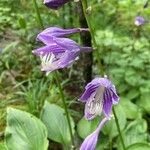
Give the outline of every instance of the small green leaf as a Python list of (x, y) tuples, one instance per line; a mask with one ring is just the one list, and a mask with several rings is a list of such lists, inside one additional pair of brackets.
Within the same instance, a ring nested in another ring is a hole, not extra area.
[[(146, 120), (142, 119), (136, 119), (138, 120), (133, 121), (128, 125), (126, 129), (122, 134), (126, 147), (139, 142), (147, 142), (147, 124)], [(118, 145), (117, 143), (118, 150), (123, 150), (122, 148), (120, 139), (118, 137)]]
[(125, 98), (121, 98), (121, 102), (120, 100), (121, 104), (121, 105), (123, 109), (126, 114), (126, 117), (130, 119), (134, 119), (138, 117), (140, 112), (139, 113), (138, 109), (137, 105), (136, 105), (129, 100)]
[(144, 92), (146, 93), (142, 94), (140, 98), (137, 102), (137, 104), (143, 108), (144, 108), (145, 111), (149, 114), (150, 114), (150, 104), (149, 100), (150, 96), (150, 93), (148, 93)]
[(129, 148), (128, 146), (126, 150), (150, 150), (150, 145), (145, 143), (136, 143), (132, 145), (130, 145)]
[[(48, 138), (55, 141), (63, 144), (67, 144), (70, 143), (71, 140), (70, 135), (68, 123), (66, 118), (64, 110), (60, 107), (54, 104), (51, 104), (47, 102), (45, 102), (45, 104), (43, 108), (43, 110), (41, 114), (41, 119), (46, 126), (48, 130)], [(74, 134), (74, 123), (72, 118), (71, 119), (72, 130)]]
[(26, 28), (27, 24), (26, 26), (26, 22), (24, 18), (22, 17), (24, 16), (21, 16), (18, 21), (19, 24), (21, 28)]
[(94, 119), (91, 121), (86, 120), (84, 117), (78, 122), (77, 129), (78, 133), (80, 137), (84, 139), (85, 138), (96, 129), (97, 126), (100, 121), (100, 117), (98, 117)]
[(7, 111), (7, 125), (5, 133), (6, 145), (8, 149), (9, 150), (47, 150), (48, 144), (47, 136), (47, 132), (46, 128), (42, 122), (39, 119), (28, 113), (23, 111), (11, 108), (8, 108)]

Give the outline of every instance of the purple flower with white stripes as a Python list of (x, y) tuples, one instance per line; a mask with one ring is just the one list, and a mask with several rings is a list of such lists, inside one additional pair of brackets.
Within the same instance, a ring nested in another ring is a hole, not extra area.
[(78, 32), (82, 31), (82, 29), (78, 30), (79, 29), (68, 29), (68, 30), (57, 28), (49, 28), (49, 30), (45, 30), (38, 35), (37, 38), (37, 39), (47, 45), (33, 51), (33, 53), (40, 57), (42, 62), (41, 65), (41, 70), (46, 72), (48, 74), (53, 71), (59, 69), (64, 68), (69, 66), (76, 60), (77, 60), (81, 52), (88, 52), (92, 51), (92, 48), (90, 47), (82, 47), (79, 45), (74, 41), (68, 38), (63, 38), (61, 37), (65, 36)]
[(85, 90), (81, 97), (80, 96), (80, 101), (84, 102), (85, 104), (85, 117), (87, 120), (91, 120), (97, 116), (97, 115), (101, 115), (102, 111), (106, 117), (109, 118), (111, 117), (112, 107), (113, 104), (117, 104), (119, 100), (119, 96), (117, 95), (115, 87), (109, 79), (105, 78), (96, 78), (91, 81), (91, 82), (86, 85)]
[(66, 3), (70, 1), (71, 0), (44, 0), (44, 4), (48, 7), (52, 9), (57, 9), (62, 6)]
[(108, 120), (109, 119), (105, 117), (100, 123), (96, 130), (88, 136), (86, 137), (82, 144), (80, 148), (80, 150), (95, 150), (98, 139), (99, 133), (102, 128), (104, 125)]

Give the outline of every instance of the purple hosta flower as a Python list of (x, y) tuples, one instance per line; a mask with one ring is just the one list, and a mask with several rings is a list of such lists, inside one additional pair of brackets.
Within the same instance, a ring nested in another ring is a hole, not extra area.
[(85, 102), (85, 117), (87, 120), (91, 120), (98, 115), (101, 115), (102, 111), (106, 117), (109, 118), (110, 118), (113, 104), (117, 104), (119, 100), (119, 98), (116, 92), (115, 86), (113, 85), (111, 81), (106, 78), (96, 78), (91, 81), (91, 82), (87, 84), (85, 88), (85, 92), (83, 94), (80, 98), (80, 101)]
[(41, 41), (45, 44), (50, 44), (51, 40), (51, 37), (65, 37), (72, 34), (81, 32), (85, 31), (89, 31), (89, 29), (85, 28), (78, 28), (68, 29), (64, 29), (56, 27), (52, 27), (45, 29), (45, 30), (38, 34), (37, 38), (40, 42)]
[(140, 26), (146, 23), (146, 20), (141, 16), (137, 16), (135, 19), (135, 24), (136, 26)]
[(44, 0), (44, 4), (48, 7), (52, 9), (57, 9), (62, 6), (66, 3), (70, 1), (71, 0)]
[(82, 144), (80, 148), (80, 150), (95, 150), (98, 139), (99, 133), (101, 129), (108, 120), (108, 118), (104, 118), (101, 122), (97, 128), (93, 133), (86, 137), (86, 138)]
[(40, 48), (33, 51), (33, 53), (39, 56), (40, 56), (42, 62), (41, 65), (41, 70), (46, 72), (47, 74), (55, 70), (67, 67), (71, 65), (75, 60), (77, 60), (80, 54), (80, 52), (87, 52), (92, 50), (92, 48), (90, 47), (83, 47), (79, 46), (76, 42), (70, 39), (66, 38), (61, 38), (51, 37), (48, 42), (49, 44), (45, 46)]

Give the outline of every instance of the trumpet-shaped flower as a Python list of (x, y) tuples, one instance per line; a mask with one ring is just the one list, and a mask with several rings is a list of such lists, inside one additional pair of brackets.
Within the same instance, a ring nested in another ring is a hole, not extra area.
[(98, 139), (99, 133), (101, 129), (108, 120), (108, 118), (104, 118), (99, 125), (95, 131), (88, 136), (86, 138), (83, 142), (80, 148), (80, 150), (95, 150)]
[(78, 28), (68, 29), (64, 29), (56, 27), (50, 27), (46, 29), (37, 35), (37, 39), (47, 45), (51, 43), (52, 37), (57, 37), (57, 38), (61, 37), (65, 37), (72, 34), (86, 31), (89, 31), (89, 29), (85, 28)]
[(97, 115), (101, 115), (102, 111), (106, 117), (109, 118), (110, 118), (113, 104), (117, 104), (119, 100), (119, 98), (116, 92), (115, 86), (113, 85), (111, 81), (106, 78), (96, 78), (91, 81), (91, 82), (86, 85), (85, 90), (81, 97), (80, 96), (80, 101), (84, 102), (85, 104), (85, 117), (87, 120), (91, 120), (97, 116)]
[(43, 47), (37, 49), (33, 51), (33, 53), (39, 56), (40, 56), (41, 60), (41, 70), (46, 72), (47, 74), (55, 70), (67, 67), (71, 65), (75, 60), (77, 60), (80, 54), (80, 52), (88, 52), (92, 50), (92, 48), (90, 47), (81, 47), (74, 41), (70, 39), (66, 38), (58, 38), (52, 37), (51, 39), (50, 37), (49, 45), (47, 45)]
[(66, 3), (70, 1), (71, 0), (44, 0), (44, 4), (48, 7), (52, 9), (57, 9), (62, 6)]

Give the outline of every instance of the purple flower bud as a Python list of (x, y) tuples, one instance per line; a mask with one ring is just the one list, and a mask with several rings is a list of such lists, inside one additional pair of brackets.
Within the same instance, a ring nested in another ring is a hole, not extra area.
[(135, 19), (135, 24), (136, 26), (140, 26), (144, 24), (146, 21), (142, 16), (137, 16)]
[(66, 3), (70, 1), (71, 0), (44, 0), (44, 4), (48, 7), (52, 9), (57, 9), (62, 6)]
[(101, 122), (97, 128), (93, 133), (86, 137), (86, 138), (82, 144), (80, 148), (80, 150), (95, 150), (98, 139), (99, 133), (101, 129), (108, 120), (108, 118), (104, 118)]
[(37, 38), (38, 40), (43, 42), (45, 44), (49, 44), (51, 41), (51, 37), (65, 37), (72, 34), (81, 32), (85, 31), (89, 31), (89, 29), (81, 28), (66, 29), (64, 29), (56, 27), (52, 27), (48, 28), (43, 31), (39, 34), (38, 34)]
[(102, 111), (104, 114), (107, 118), (110, 118), (113, 104), (117, 104), (119, 100), (119, 98), (116, 92), (115, 86), (113, 85), (111, 81), (106, 78), (96, 78), (91, 81), (91, 82), (86, 85), (85, 90), (81, 97), (80, 96), (80, 101), (85, 102), (85, 117), (87, 120), (91, 120), (97, 116), (97, 115), (101, 115)]

